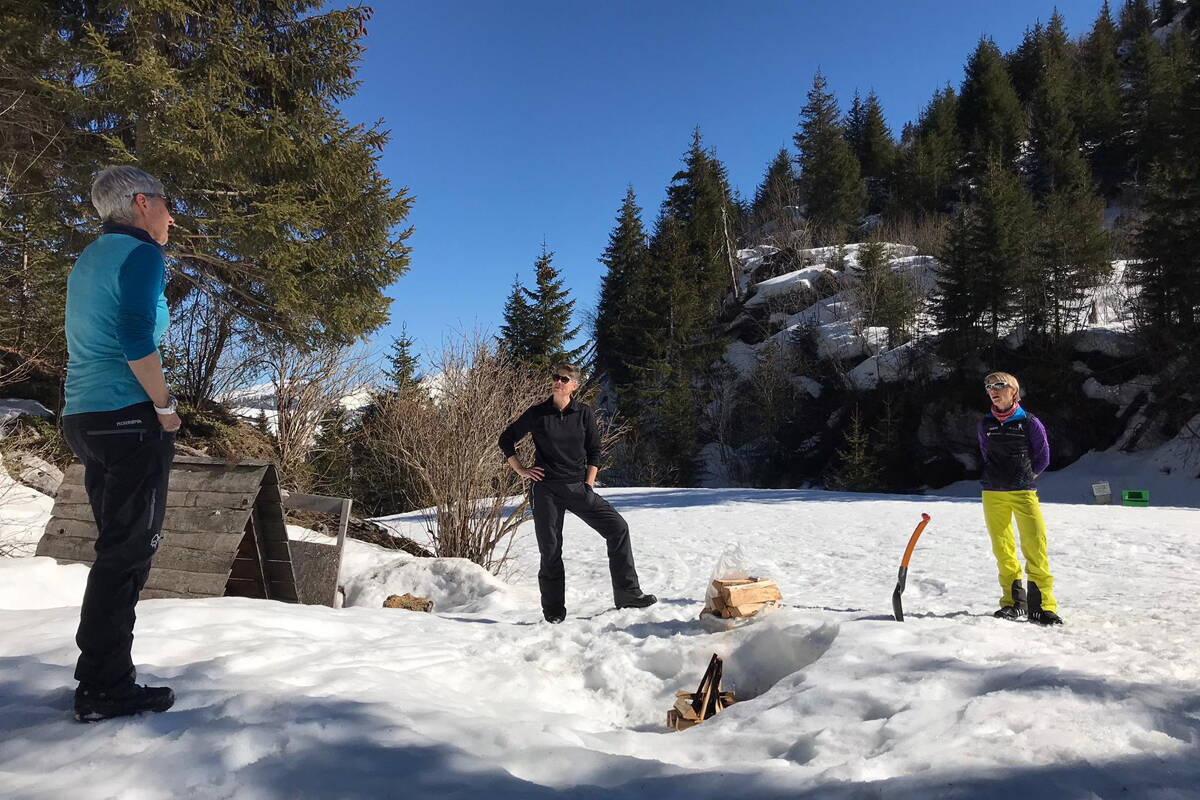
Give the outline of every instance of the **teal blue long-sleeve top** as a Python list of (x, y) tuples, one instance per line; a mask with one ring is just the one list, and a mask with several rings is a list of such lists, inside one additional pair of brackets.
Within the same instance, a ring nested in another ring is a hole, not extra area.
[(81, 252), (68, 278), (65, 323), (68, 351), (64, 415), (116, 410), (150, 399), (127, 364), (155, 353), (170, 320), (165, 294), (166, 274), (162, 249), (144, 230), (106, 222), (101, 236)]

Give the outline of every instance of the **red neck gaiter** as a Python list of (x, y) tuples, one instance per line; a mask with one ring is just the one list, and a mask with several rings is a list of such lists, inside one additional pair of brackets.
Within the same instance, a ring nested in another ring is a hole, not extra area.
[(993, 405), (991, 411), (992, 415), (1000, 422), (1005, 422), (1013, 416), (1020, 408), (1019, 402), (1014, 402), (1012, 406), (1006, 411), (1001, 411)]

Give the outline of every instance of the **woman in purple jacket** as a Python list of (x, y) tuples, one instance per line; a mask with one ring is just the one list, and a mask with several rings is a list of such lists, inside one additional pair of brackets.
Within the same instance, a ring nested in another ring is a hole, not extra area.
[[(1015, 375), (996, 371), (985, 378), (985, 389), (993, 406), (979, 424), (978, 435), (983, 464), (982, 497), (985, 519), (998, 567), (1002, 596), (996, 617), (1015, 620), (1028, 616), (1028, 620), (1045, 625), (1062, 624), (1053, 592), (1053, 580), (1048, 561), (1045, 524), (1040, 509), (1034, 480), (1049, 466), (1050, 452), (1046, 431), (1042, 422), (1019, 406), (1020, 387)], [(1015, 516), (1019, 532), (1021, 549), (1026, 562), (1028, 592), (1022, 585), (1022, 570), (1015, 551), (1012, 523)]]

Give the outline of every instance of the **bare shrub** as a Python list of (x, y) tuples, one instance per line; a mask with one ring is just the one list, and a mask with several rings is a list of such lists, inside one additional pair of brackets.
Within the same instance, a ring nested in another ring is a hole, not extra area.
[(925, 214), (915, 216), (907, 215), (886, 218), (873, 233), (873, 238), (879, 241), (916, 246), (918, 254), (936, 256), (942, 252), (947, 238), (950, 218), (942, 214)]
[(307, 463), (313, 452), (321, 422), (342, 399), (371, 384), (375, 374), (364, 354), (352, 348), (330, 346), (313, 350), (302, 350), (289, 343), (273, 343), (265, 348), (263, 362), (274, 391), (276, 418), (275, 440), (281, 478), (286, 489), (302, 491), (311, 488)]
[[(546, 376), (522, 367), (481, 334), (467, 334), (445, 346), (432, 371), (434, 379), (381, 398), (379, 410), (364, 427), (363, 436), (368, 437), (378, 458), (411, 476), (415, 503), (424, 509), (423, 514), (434, 553), (440, 557), (463, 557), (497, 574), (504, 568), (512, 543), (512, 535), (524, 517), (527, 506), (524, 482), (505, 464), (497, 444), (502, 431), (531, 405), (547, 398)], [(532, 443), (527, 440), (520, 444), (517, 455), (527, 464), (531, 463)]]
[(232, 396), (249, 387), (264, 367), (262, 348), (251, 339), (251, 323), (227, 305), (205, 292), (196, 290), (172, 314), (175, 323), (168, 330), (164, 347), (170, 381), (176, 395), (196, 407), (217, 398)]

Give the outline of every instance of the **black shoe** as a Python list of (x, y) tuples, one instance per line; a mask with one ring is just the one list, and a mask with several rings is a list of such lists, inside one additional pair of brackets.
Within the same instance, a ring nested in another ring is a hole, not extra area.
[(93, 722), (111, 718), (136, 714), (146, 711), (163, 712), (172, 706), (175, 698), (172, 690), (167, 687), (149, 687), (135, 684), (131, 687), (117, 691), (97, 691), (80, 686), (76, 691), (74, 701), (74, 717), (81, 722)]
[(545, 614), (544, 617), (547, 622), (551, 624), (558, 624), (562, 623), (565, 619), (565, 614)]
[(1062, 625), (1063, 621), (1055, 612), (1039, 609), (1029, 613), (1029, 621), (1035, 623), (1045, 626)]
[(994, 617), (1014, 621), (1026, 616), (1026, 612), (1024, 608), (1019, 608), (1013, 605), (1005, 605), (994, 613)]
[(622, 601), (617, 604), (617, 609), (634, 608), (643, 608), (651, 606), (658, 602), (657, 597), (652, 594), (644, 594)]

